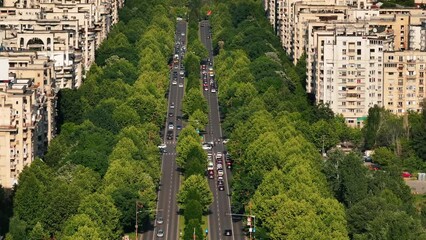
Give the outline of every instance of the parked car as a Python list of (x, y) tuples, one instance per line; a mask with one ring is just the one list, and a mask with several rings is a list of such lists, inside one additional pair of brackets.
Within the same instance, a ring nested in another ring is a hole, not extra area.
[(402, 172), (401, 176), (404, 178), (411, 178), (412, 176), (413, 175), (409, 172), (406, 171)]

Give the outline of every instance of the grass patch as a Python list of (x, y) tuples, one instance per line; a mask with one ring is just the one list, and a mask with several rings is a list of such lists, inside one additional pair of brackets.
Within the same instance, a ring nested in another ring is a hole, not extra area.
[[(179, 231), (183, 232), (181, 233), (183, 234), (184, 232), (185, 224), (184, 217), (183, 215), (179, 215)], [(203, 231), (204, 233), (206, 228), (207, 230), (208, 228), (208, 216), (203, 215), (202, 218), (202, 223), (201, 227)], [(179, 239), (183, 239), (183, 236), (182, 237)], [(210, 232), (210, 229), (209, 230)]]

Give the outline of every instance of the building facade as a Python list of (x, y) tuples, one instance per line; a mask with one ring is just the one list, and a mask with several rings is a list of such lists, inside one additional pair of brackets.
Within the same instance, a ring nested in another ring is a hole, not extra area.
[(0, 179), (0, 183), (3, 187), (10, 188), (18, 182), (19, 173), (37, 157), (43, 157), (50, 141), (54, 138), (56, 130), (55, 121), (57, 92), (65, 88), (75, 89), (81, 86), (84, 75), (95, 59), (95, 51), (107, 36), (113, 24), (118, 23), (118, 11), (123, 5), (123, 0), (36, 0), (32, 1), (22, 0), (4, 0), (4, 5), (0, 10)]
[(421, 111), (423, 99), (423, 60), (423, 53), (426, 49), (426, 11), (422, 9), (382, 9), (372, 1), (333, 1), (327, 0), (305, 1), (271, 0), (265, 2), (265, 11), (275, 10), (267, 15), (277, 34), (280, 38), (284, 48), (295, 65), (305, 53), (307, 68), (306, 91), (315, 96), (316, 102), (328, 104), (334, 113), (343, 115), (348, 125), (361, 127), (368, 114), (368, 109), (375, 105), (382, 106), (396, 114), (404, 114), (410, 111)]

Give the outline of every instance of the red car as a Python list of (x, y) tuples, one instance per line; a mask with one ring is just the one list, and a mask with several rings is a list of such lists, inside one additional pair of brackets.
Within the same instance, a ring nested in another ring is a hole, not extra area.
[(412, 174), (408, 172), (402, 172), (401, 176), (404, 178), (411, 178), (412, 176)]

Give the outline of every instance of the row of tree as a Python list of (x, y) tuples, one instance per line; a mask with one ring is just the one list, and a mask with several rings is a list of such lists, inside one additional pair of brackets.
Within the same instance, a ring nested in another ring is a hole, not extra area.
[(206, 57), (207, 51), (201, 43), (198, 37), (198, 23), (197, 18), (192, 17), (198, 9), (192, 0), (188, 10), (189, 12), (188, 32), (187, 36), (188, 42), (188, 52), (184, 60), (187, 73), (186, 83), (186, 92), (183, 101), (183, 111), (188, 119), (188, 124), (180, 133), (176, 149), (178, 154), (177, 159), (177, 163), (179, 167), (184, 173), (184, 180), (181, 186), (178, 196), (179, 209), (183, 212), (185, 224), (183, 239), (193, 239), (194, 235), (198, 239), (203, 239), (202, 218), (203, 214), (207, 214), (209, 206), (213, 201), (213, 196), (210, 190), (207, 179), (204, 177), (206, 168), (206, 162), (207, 156), (201, 145), (198, 131), (203, 130), (208, 121), (208, 107), (206, 99), (203, 97), (199, 79), (200, 73), (200, 60)]
[(169, 10), (170, 1), (149, 0), (145, 1), (135, 1), (129, 0), (120, 13), (121, 21), (114, 26), (107, 39), (100, 47), (97, 52), (96, 64), (92, 65), (81, 88), (77, 90), (61, 90), (59, 98), (59, 115), (60, 133), (51, 143), (47, 153), (42, 160), (36, 160), (20, 174), (19, 181), (14, 199), (13, 217), (10, 223), (10, 229), (7, 239), (30, 239), (39, 240), (54, 237), (58, 239), (119, 239), (123, 232), (132, 232), (135, 225), (135, 202), (144, 207), (138, 217), (145, 223), (154, 217), (155, 213), (148, 210), (156, 208), (156, 192), (160, 176), (160, 159), (157, 146), (160, 142), (159, 133), (165, 119), (166, 101), (164, 97), (167, 91), (169, 74), (168, 63), (174, 47), (175, 14)]
[(214, 37), (219, 54), (215, 59), (221, 109), (226, 115), (224, 124), (226, 133), (230, 138), (228, 149), (234, 159), (234, 176), (232, 184), (232, 199), (233, 209), (251, 214), (256, 216), (256, 236), (269, 239), (348, 239), (344, 206), (334, 199), (321, 172), (321, 157), (317, 150), (295, 126), (309, 118), (304, 115), (314, 111), (307, 100), (299, 76), (281, 49), (279, 42), (272, 32), (261, 11), (258, 1), (234, 1), (220, 3), (214, 6), (212, 18)]
[[(211, 20), (213, 24), (215, 46), (218, 55), (215, 59), (221, 109), (226, 116), (224, 124), (225, 132), (230, 138), (228, 147), (235, 160), (234, 177), (232, 185), (232, 200), (233, 208), (256, 216), (256, 235), (269, 239), (411, 239), (417, 236), (423, 237), (424, 230), (421, 225), (423, 212), (415, 209), (409, 189), (400, 177), (401, 166), (419, 165), (418, 157), (422, 152), (423, 135), (414, 133), (425, 129), (424, 121), (419, 120), (418, 114), (410, 114), (411, 132), (404, 128), (404, 119), (396, 117), (383, 110), (373, 109), (364, 130), (350, 128), (346, 126), (342, 117), (337, 116), (325, 105), (314, 106), (304, 91), (305, 64), (303, 60), (296, 66), (292, 66), (264, 16), (259, 1), (217, 1), (212, 10)], [(345, 155), (334, 151), (324, 162), (319, 152), (326, 152), (342, 142), (349, 142), (358, 149), (382, 146), (372, 158), (388, 167), (386, 172), (370, 172), (364, 165), (360, 154)], [(397, 154), (404, 147), (412, 158), (396, 165), (388, 164), (402, 160)], [(404, 141), (400, 137), (408, 132), (413, 140)]]

